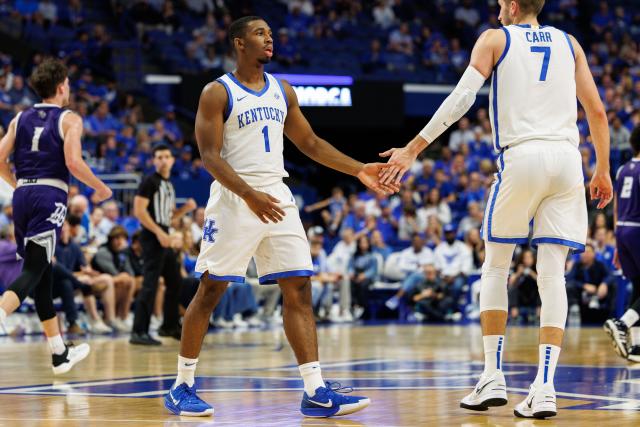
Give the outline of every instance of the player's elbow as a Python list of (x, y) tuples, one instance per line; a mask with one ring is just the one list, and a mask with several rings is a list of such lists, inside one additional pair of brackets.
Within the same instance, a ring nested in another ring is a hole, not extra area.
[(81, 164), (83, 161), (82, 159), (74, 158), (70, 158), (66, 159), (65, 164), (69, 171), (72, 175), (76, 175), (79, 170), (80, 170)]

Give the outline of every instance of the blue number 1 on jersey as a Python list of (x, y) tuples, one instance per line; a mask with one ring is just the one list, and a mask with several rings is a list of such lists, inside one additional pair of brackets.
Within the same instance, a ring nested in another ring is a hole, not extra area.
[(265, 150), (266, 152), (270, 152), (270, 146), (269, 139), (268, 126), (264, 126), (262, 130), (263, 136), (264, 136)]
[(536, 53), (544, 53), (543, 63), (540, 75), (539, 81), (546, 81), (549, 63), (551, 52), (551, 47), (547, 46), (546, 47), (540, 46), (531, 46), (530, 51)]

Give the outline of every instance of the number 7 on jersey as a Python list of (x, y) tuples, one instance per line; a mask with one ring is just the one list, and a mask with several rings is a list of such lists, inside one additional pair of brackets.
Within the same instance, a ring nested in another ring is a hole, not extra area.
[(539, 81), (546, 81), (549, 63), (551, 52), (551, 47), (547, 46), (533, 46), (529, 49), (534, 53), (544, 53), (543, 61)]

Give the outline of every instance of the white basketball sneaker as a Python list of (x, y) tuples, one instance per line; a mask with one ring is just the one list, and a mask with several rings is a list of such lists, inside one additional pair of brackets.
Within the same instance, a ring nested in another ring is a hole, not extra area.
[(65, 352), (60, 355), (52, 354), (52, 369), (54, 374), (57, 375), (63, 374), (68, 372), (72, 369), (74, 365), (86, 358), (90, 352), (90, 346), (85, 343), (75, 346), (69, 343), (70, 344), (66, 344)]
[(492, 407), (503, 406), (507, 404), (506, 383), (503, 372), (498, 370), (487, 376), (483, 374), (473, 391), (462, 399), (460, 403), (461, 408), (478, 411), (485, 411)]
[(534, 418), (541, 419), (557, 415), (556, 395), (554, 387), (552, 383), (547, 383), (541, 386), (531, 385), (529, 393), (527, 397), (514, 408), (514, 413), (517, 417), (526, 418)]

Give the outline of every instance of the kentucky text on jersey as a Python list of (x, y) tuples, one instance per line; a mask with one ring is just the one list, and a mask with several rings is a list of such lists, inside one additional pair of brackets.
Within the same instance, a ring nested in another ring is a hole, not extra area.
[(276, 121), (284, 125), (285, 112), (279, 109), (272, 107), (257, 107), (243, 112), (237, 115), (239, 129), (252, 123), (260, 121)]
[(535, 32), (527, 31), (526, 34), (526, 40), (530, 43), (537, 43), (544, 42), (551, 43), (552, 41), (551, 33), (549, 32)]

